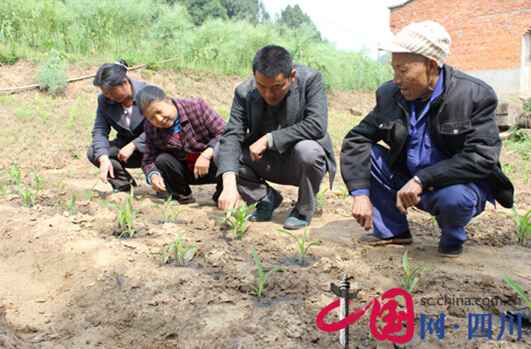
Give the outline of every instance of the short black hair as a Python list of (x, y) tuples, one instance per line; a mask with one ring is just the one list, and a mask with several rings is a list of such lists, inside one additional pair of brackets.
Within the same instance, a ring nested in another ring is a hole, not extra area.
[(281, 71), (287, 79), (290, 76), (293, 69), (293, 64), (291, 55), (285, 48), (274, 45), (268, 45), (258, 50), (254, 58), (252, 66), (253, 74), (256, 74), (256, 71), (265, 76), (268, 77), (276, 76)]
[(93, 85), (104, 89), (110, 91), (116, 87), (124, 84), (124, 79), (127, 79), (131, 85), (131, 81), (127, 75), (128, 66), (125, 60), (121, 59), (115, 63), (106, 63), (101, 66), (98, 70), (93, 81)]
[(137, 93), (136, 100), (136, 105), (142, 115), (144, 110), (149, 107), (152, 103), (162, 101), (166, 99), (166, 94), (161, 88), (152, 85), (148, 85), (142, 89)]

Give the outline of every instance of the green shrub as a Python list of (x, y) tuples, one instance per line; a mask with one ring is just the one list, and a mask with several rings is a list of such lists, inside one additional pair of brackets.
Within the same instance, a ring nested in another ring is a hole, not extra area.
[(67, 81), (66, 83), (67, 77), (66, 70), (68, 66), (64, 59), (65, 55), (54, 49), (52, 49), (50, 53), (48, 61), (44, 64), (37, 76), (41, 89), (45, 89), (49, 91), (53, 95), (54, 95), (62, 91), (66, 87)]

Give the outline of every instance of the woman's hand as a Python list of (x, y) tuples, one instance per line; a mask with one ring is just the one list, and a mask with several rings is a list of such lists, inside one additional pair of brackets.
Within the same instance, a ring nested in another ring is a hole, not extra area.
[(150, 178), (151, 184), (153, 189), (158, 193), (165, 191), (166, 189), (164, 182), (164, 180), (159, 174), (155, 173), (153, 173)]
[(196, 180), (200, 177), (202, 177), (208, 175), (213, 155), (213, 148), (209, 147), (203, 151), (197, 159), (194, 165), (194, 176)]
[(114, 178), (113, 166), (108, 156), (107, 155), (103, 155), (98, 158), (98, 159), (100, 163), (99, 170), (99, 177), (102, 181), (103, 183), (107, 184), (108, 177), (113, 178)]
[(130, 143), (121, 148), (117, 155), (118, 160), (122, 162), (127, 163), (129, 158), (130, 158), (133, 153), (137, 149), (133, 142), (130, 142)]

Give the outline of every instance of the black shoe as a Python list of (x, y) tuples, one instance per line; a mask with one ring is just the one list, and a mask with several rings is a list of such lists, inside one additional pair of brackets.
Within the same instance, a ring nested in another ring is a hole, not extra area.
[(440, 256), (450, 258), (455, 258), (460, 256), (463, 252), (464, 248), (464, 244), (461, 244), (453, 246), (445, 246), (440, 240), (437, 250), (437, 254)]
[(258, 201), (255, 212), (251, 216), (248, 221), (259, 222), (263, 222), (270, 221), (273, 213), (276, 208), (280, 205), (283, 200), (282, 195), (275, 189), (271, 188), (271, 194), (267, 195)]
[(159, 198), (164, 199), (168, 199), (170, 197), (170, 193), (166, 190), (161, 192), (156, 192), (156, 197)]
[(390, 244), (402, 244), (400, 245), (411, 244), (413, 241), (413, 237), (409, 230), (401, 234), (388, 238), (379, 238), (371, 234), (367, 234), (360, 237), (359, 240), (362, 244), (373, 246), (376, 246)]
[(172, 201), (173, 203), (177, 202), (179, 204), (186, 204), (193, 203), (195, 202), (195, 198), (194, 198), (192, 193), (188, 194), (190, 195), (186, 195), (178, 194), (174, 197), (172, 197)]
[(137, 185), (136, 181), (130, 175), (129, 178), (129, 183), (121, 186), (117, 187), (109, 180), (110, 185), (111, 184), (113, 193), (124, 192), (130, 192), (131, 188), (131, 186), (134, 187), (138, 186)]

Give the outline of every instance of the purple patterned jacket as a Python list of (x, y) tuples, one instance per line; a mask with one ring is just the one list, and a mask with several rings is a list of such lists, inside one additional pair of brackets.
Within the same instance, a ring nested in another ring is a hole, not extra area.
[(145, 143), (145, 150), (143, 155), (142, 168), (145, 175), (148, 176), (151, 171), (158, 171), (155, 165), (155, 161), (158, 155), (164, 152), (172, 154), (179, 159), (184, 161), (189, 153), (199, 154), (207, 148), (215, 146), (224, 130), (226, 123), (202, 98), (192, 98), (190, 99), (172, 99), (172, 101), (177, 108), (180, 127), (180, 139), (173, 132), (171, 128), (158, 128), (148, 121), (144, 123), (144, 131), (146, 136)]

